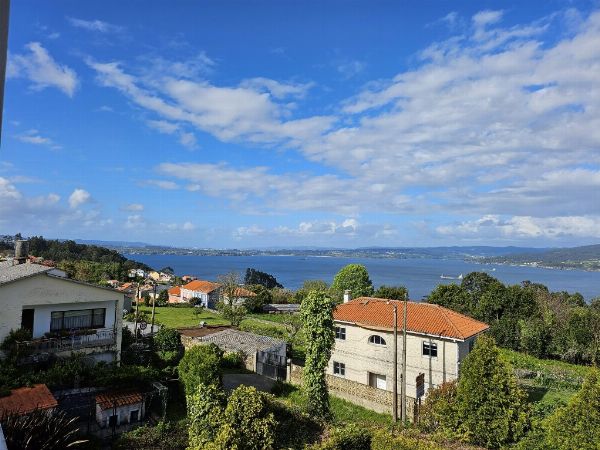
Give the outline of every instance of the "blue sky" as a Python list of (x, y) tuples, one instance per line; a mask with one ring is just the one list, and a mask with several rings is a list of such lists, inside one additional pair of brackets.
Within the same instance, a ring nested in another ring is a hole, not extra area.
[(598, 243), (600, 229), (600, 3), (575, 1), (275, 2), (105, 1), (101, 2), (20, 0), (12, 3), (2, 145), (0, 152), (0, 232), (52, 237), (136, 241), (194, 247), (337, 246), (521, 245), (546, 246)]

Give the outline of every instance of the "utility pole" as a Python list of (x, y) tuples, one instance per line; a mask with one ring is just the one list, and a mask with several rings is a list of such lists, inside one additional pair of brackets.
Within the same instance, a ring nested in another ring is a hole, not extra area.
[(153, 283), (153, 297), (152, 306), (151, 325), (151, 333), (154, 333), (154, 328), (155, 312), (156, 294), (157, 288), (157, 284), (155, 280)]
[(134, 322), (134, 337), (137, 342), (137, 326), (138, 322), (139, 306), (139, 291), (140, 293), (139, 286), (139, 282), (136, 282), (136, 294), (135, 298), (136, 304)]
[(407, 324), (407, 294), (405, 294), (403, 304), (403, 325), (402, 332), (403, 336), (402, 355), (402, 368), (401, 391), (401, 417), (402, 423), (406, 423), (406, 357), (406, 346), (407, 336), (406, 332)]
[(394, 301), (393, 308), (393, 327), (394, 331), (393, 360), (393, 422), (396, 423), (398, 419), (398, 409), (397, 380), (398, 373), (397, 362), (398, 364), (397, 357), (398, 353), (397, 350), (397, 310), (397, 305)]

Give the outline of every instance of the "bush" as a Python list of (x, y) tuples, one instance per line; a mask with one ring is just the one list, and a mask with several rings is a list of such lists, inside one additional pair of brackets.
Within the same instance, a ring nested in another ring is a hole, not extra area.
[(222, 424), (214, 442), (205, 448), (222, 450), (235, 449), (273, 449), (275, 438), (274, 432), (277, 425), (273, 415), (269, 410), (266, 394), (258, 391), (253, 387), (241, 385), (233, 391), (222, 416)]
[(159, 330), (154, 337), (154, 343), (156, 350), (164, 352), (170, 352), (179, 350), (181, 346), (181, 337), (178, 331), (174, 329), (162, 326)]
[(187, 404), (189, 443), (190, 447), (194, 449), (201, 449), (214, 440), (222, 424), (223, 414), (226, 403), (226, 398), (224, 393), (218, 386), (199, 384), (196, 391), (191, 395), (186, 398)]
[(222, 362), (222, 367), (224, 368), (233, 369), (244, 368), (244, 360), (245, 358), (243, 352), (229, 352), (224, 355)]
[(443, 450), (447, 447), (438, 444), (424, 439), (420, 436), (411, 436), (406, 432), (396, 435), (388, 431), (379, 430), (374, 433), (371, 442), (371, 450)]
[(185, 390), (186, 396), (194, 394), (197, 390), (199, 384), (220, 386), (221, 382), (221, 367), (223, 352), (213, 343), (208, 345), (199, 345), (192, 347), (186, 351), (178, 366), (179, 378), (182, 383)]
[(11, 329), (9, 333), (4, 340), (0, 345), (0, 349), (4, 351), (9, 359), (14, 360), (28, 355), (31, 351), (26, 347), (18, 347), (16, 343), (23, 341), (30, 341), (32, 338), (32, 333), (29, 329), (20, 328), (16, 330)]
[(445, 430), (452, 430), (456, 429), (457, 423), (456, 401), (457, 385), (456, 381), (444, 383), (437, 388), (430, 390), (424, 403), (419, 412), (419, 428), (423, 431), (429, 433), (437, 431), (438, 429)]
[(313, 448), (316, 450), (362, 450), (371, 448), (372, 435), (370, 431), (353, 424), (331, 430), (330, 437), (323, 443)]
[(114, 445), (115, 450), (144, 449), (158, 449), (185, 450), (188, 446), (188, 436), (185, 422), (176, 423), (170, 422), (160, 422), (155, 426), (143, 426), (129, 432), (123, 434)]

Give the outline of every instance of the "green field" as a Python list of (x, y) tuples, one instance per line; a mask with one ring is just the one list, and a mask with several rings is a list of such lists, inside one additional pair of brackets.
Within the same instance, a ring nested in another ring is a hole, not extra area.
[(587, 366), (577, 365), (555, 360), (541, 359), (521, 353), (501, 348), (501, 355), (519, 372), (529, 371), (528, 376), (519, 376), (519, 383), (528, 392), (530, 401), (544, 403), (552, 403), (558, 400), (566, 403), (579, 390), (584, 379), (591, 369)]
[[(226, 325), (230, 323), (217, 314), (204, 310), (198, 315), (195, 314), (196, 309), (191, 307), (187, 308), (181, 307), (155, 307), (155, 320), (161, 324), (171, 328), (176, 328), (193, 327), (198, 326), (200, 321), (204, 321), (207, 325)], [(140, 306), (139, 309), (150, 316), (152, 309), (151, 307)]]

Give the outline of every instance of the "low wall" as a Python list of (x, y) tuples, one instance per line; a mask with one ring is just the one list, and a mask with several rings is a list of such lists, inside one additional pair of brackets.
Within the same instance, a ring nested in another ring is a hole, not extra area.
[[(390, 391), (379, 389), (364, 384), (327, 374), (326, 375), (326, 380), (330, 393), (338, 397), (372, 410), (377, 412), (390, 414), (392, 413), (393, 393)], [(302, 371), (303, 367), (292, 364), (289, 373), (289, 382), (296, 385), (301, 385), (302, 381)], [(407, 406), (406, 404), (407, 417), (410, 421), (414, 420), (417, 405), (415, 399), (411, 397), (407, 397)], [(398, 415), (400, 412), (401, 396), (398, 394)]]

